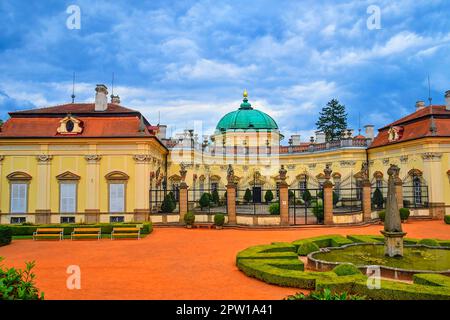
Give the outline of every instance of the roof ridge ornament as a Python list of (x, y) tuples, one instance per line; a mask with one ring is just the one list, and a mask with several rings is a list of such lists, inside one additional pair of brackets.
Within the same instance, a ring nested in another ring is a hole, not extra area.
[(239, 109), (244, 109), (249, 110), (253, 109), (248, 101), (248, 93), (247, 89), (244, 89), (243, 96), (243, 103), (241, 104)]

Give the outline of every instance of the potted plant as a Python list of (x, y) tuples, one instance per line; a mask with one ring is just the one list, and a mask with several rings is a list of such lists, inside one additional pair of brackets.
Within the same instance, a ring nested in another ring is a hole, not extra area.
[(221, 228), (222, 230), (225, 221), (225, 217), (224, 214), (216, 214), (214, 217), (214, 222), (216, 229), (220, 230)]
[(184, 217), (184, 221), (186, 225), (187, 228), (192, 228), (193, 225), (195, 221), (195, 214), (192, 212), (187, 212)]

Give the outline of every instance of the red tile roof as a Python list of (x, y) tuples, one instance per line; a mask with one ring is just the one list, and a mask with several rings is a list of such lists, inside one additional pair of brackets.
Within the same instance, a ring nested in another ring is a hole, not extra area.
[(95, 111), (95, 103), (77, 103), (71, 104), (66, 104), (43, 108), (20, 111), (10, 112), (10, 116), (30, 115), (57, 114), (69, 114), (67, 113), (75, 114), (96, 113), (94, 114), (129, 113), (137, 113), (139, 112), (116, 104), (109, 103), (106, 111)]
[[(380, 129), (378, 134), (375, 138), (370, 147), (371, 148), (417, 139), (419, 138), (436, 136), (441, 137), (450, 137), (450, 111), (446, 110), (445, 106), (428, 106), (402, 118)], [(390, 142), (388, 139), (388, 135), (389, 129), (394, 126), (403, 128), (403, 133), (399, 140)], [(434, 119), (434, 123), (436, 130), (434, 134), (431, 129), (432, 125), (432, 119)]]

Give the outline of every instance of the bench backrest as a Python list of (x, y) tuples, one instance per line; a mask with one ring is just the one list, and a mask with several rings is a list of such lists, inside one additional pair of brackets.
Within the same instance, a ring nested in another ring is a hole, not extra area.
[(140, 231), (140, 228), (136, 228), (124, 227), (114, 227), (113, 230), (115, 232), (121, 231), (132, 232), (136, 232)]
[(55, 233), (59, 233), (64, 231), (64, 229), (62, 228), (38, 228), (35, 230), (39, 233), (40, 232), (53, 233), (51, 232)]
[(74, 228), (73, 232), (97, 232), (97, 233), (101, 231), (101, 228)]

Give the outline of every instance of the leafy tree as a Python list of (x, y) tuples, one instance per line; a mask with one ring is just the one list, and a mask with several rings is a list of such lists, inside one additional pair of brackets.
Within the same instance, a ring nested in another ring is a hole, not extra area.
[(177, 201), (175, 196), (173, 192), (171, 190), (168, 194), (169, 198), (170, 197), (175, 204)]
[(211, 201), (212, 203), (219, 204), (220, 199), (219, 196), (217, 189), (213, 189), (211, 197), (212, 198)]
[(289, 203), (293, 204), (292, 203), (294, 202), (295, 196), (294, 192), (291, 190), (288, 191), (288, 195)]
[(267, 190), (264, 197), (266, 202), (266, 203), (271, 202), (274, 198), (274, 196), (271, 190)]
[(248, 188), (247, 188), (244, 195), (244, 199), (247, 203), (251, 201), (252, 199), (252, 193), (250, 189)]
[(383, 195), (379, 188), (377, 187), (374, 192), (372, 200), (377, 209), (381, 209), (383, 206), (384, 200)]
[(164, 213), (172, 213), (176, 207), (176, 202), (174, 201), (174, 197), (170, 195), (170, 193), (164, 197), (161, 207), (161, 211)]
[(4, 122), (2, 121), (4, 120), (0, 119), (0, 128), (2, 126)]
[(206, 193), (203, 193), (199, 201), (200, 206), (202, 210), (206, 207), (209, 207), (211, 202), (211, 196), (210, 194), (205, 192)]
[(302, 199), (304, 200), (305, 204), (309, 204), (312, 198), (310, 191), (307, 189), (305, 189), (302, 195)]
[(345, 106), (340, 104), (337, 99), (333, 99), (327, 103), (320, 113), (320, 117), (316, 123), (317, 128), (321, 131), (325, 133), (326, 141), (331, 141), (339, 139), (342, 133), (347, 127), (347, 114), (345, 110)]
[(13, 268), (7, 268), (2, 265), (3, 258), (0, 257), (0, 300), (44, 300), (44, 293), (39, 291), (35, 284), (35, 274), (32, 272), (35, 265), (35, 262), (27, 262), (25, 270)]

